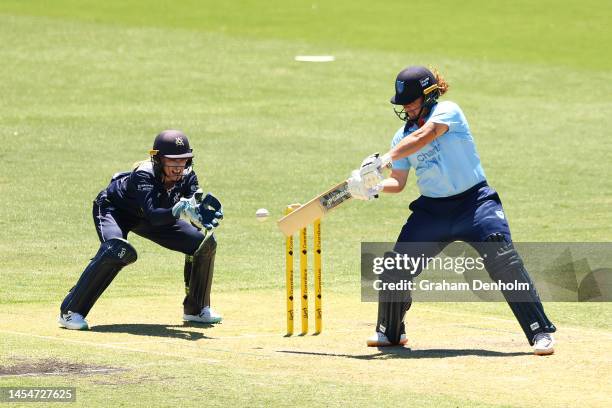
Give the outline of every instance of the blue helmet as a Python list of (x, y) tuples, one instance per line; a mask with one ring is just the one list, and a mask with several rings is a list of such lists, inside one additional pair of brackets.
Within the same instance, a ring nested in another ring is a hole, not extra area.
[[(404, 69), (397, 75), (395, 83), (395, 95), (391, 97), (390, 102), (395, 105), (405, 105), (413, 102), (422, 96), (424, 97), (423, 108), (431, 108), (437, 101), (440, 95), (440, 91), (438, 87), (438, 83), (434, 74), (428, 69), (422, 66), (412, 66)], [(402, 111), (396, 111), (401, 120), (408, 120), (407, 115)]]
[(420, 97), (424, 95), (426, 100), (436, 100), (439, 96), (438, 86), (436, 78), (430, 70), (422, 66), (411, 66), (401, 71), (397, 76), (395, 83), (395, 94), (389, 101), (395, 105), (403, 105), (411, 103)]

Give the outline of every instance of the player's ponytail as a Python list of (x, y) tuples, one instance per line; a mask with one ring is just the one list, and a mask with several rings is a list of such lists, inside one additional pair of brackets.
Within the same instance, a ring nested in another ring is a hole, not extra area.
[(449, 85), (445, 78), (444, 78), (436, 68), (431, 67), (430, 69), (431, 71), (435, 77), (437, 82), (439, 94), (443, 95), (448, 91), (449, 87)]
[(133, 164), (132, 166), (132, 170), (135, 170), (143, 164), (151, 162), (151, 159), (146, 159), (144, 160), (138, 161)]

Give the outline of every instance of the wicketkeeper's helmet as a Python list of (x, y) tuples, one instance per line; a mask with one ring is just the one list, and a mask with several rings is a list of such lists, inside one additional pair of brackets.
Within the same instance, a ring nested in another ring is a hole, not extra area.
[(172, 159), (176, 159), (187, 158), (186, 170), (191, 167), (193, 155), (187, 136), (181, 130), (165, 130), (156, 136), (153, 144), (153, 148), (149, 151), (154, 168), (156, 174), (160, 174), (161, 166), (161, 157)]

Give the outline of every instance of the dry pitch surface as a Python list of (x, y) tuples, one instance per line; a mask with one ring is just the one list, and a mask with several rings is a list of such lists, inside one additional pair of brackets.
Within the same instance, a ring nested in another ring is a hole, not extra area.
[[(608, 331), (577, 327), (559, 327), (557, 353), (550, 357), (537, 357), (532, 354), (509, 311), (507, 318), (453, 311), (451, 305), (417, 304), (408, 316), (409, 348), (365, 348), (365, 339), (372, 331), (376, 305), (357, 302), (354, 297), (338, 293), (328, 294), (325, 305), (324, 333), (318, 336), (284, 338), (280, 291), (257, 291), (253, 293), (221, 294), (215, 298), (222, 307), (226, 319), (223, 324), (206, 327), (182, 324), (176, 299), (168, 297), (101, 300), (90, 317), (92, 328), (87, 333), (59, 329), (55, 323), (56, 304), (33, 305), (25, 316), (18, 305), (3, 305), (0, 327), (3, 343), (1, 385), (59, 385), (77, 387), (77, 405), (88, 406), (111, 402), (123, 406), (176, 401), (186, 405), (227, 406), (231, 403), (263, 406), (291, 401), (293, 405), (365, 406), (383, 398), (388, 402), (413, 401), (419, 406), (604, 406), (609, 394), (612, 334)], [(24, 359), (22, 350), (28, 350), (28, 359)]]

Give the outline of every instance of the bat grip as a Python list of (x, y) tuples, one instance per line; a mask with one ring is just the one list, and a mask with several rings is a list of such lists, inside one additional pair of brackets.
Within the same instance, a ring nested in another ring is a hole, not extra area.
[(391, 154), (389, 153), (387, 153), (381, 157), (381, 167), (390, 167), (392, 164)]

